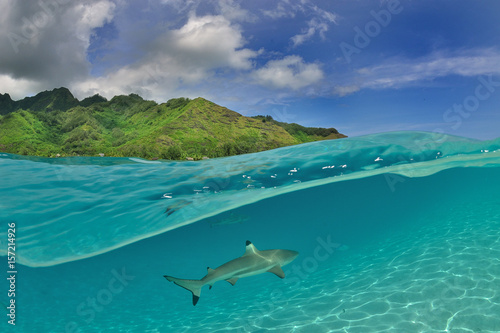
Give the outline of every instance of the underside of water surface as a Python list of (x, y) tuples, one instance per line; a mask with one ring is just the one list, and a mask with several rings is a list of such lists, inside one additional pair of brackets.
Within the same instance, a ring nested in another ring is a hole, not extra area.
[[(55, 160), (26, 158), (5, 154), (0, 157), (0, 166), (7, 177), (0, 186), (1, 220), (16, 223), (18, 269), (17, 288), (17, 326), (11, 329), (23, 332), (414, 332), (500, 332), (500, 140), (483, 141), (419, 132), (400, 132), (314, 143), (243, 156), (196, 162), (151, 162), (142, 160), (93, 158)], [(214, 268), (243, 254), (248, 239), (260, 250), (283, 249), (298, 251), (300, 256), (283, 268), (286, 276), (283, 280), (270, 273), (239, 279), (234, 286), (224, 280), (203, 288), (197, 306), (192, 305), (190, 292), (166, 281), (163, 275), (200, 280), (207, 272), (207, 266)], [(5, 230), (1, 230), (0, 239), (6, 239)]]

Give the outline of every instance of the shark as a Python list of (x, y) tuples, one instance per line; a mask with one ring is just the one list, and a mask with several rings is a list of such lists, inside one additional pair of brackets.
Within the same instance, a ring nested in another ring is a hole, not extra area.
[(210, 290), (216, 281), (226, 281), (234, 286), (238, 279), (268, 272), (272, 273), (283, 279), (285, 275), (282, 267), (293, 261), (300, 254), (294, 250), (275, 249), (259, 251), (251, 242), (247, 240), (246, 245), (245, 252), (242, 256), (225, 263), (214, 269), (207, 267), (207, 274), (202, 279), (198, 280), (181, 279), (166, 275), (163, 276), (170, 282), (174, 282), (177, 285), (190, 291), (193, 297), (192, 302), (195, 307), (200, 297), (202, 286), (208, 285)]

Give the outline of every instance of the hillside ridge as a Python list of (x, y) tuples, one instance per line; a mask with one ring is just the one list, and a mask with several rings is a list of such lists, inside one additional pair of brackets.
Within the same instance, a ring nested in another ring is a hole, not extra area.
[(123, 157), (139, 157), (153, 159), (196, 159), (229, 156), (260, 151), (307, 142), (345, 137), (333, 128), (314, 128), (278, 122), (268, 116), (247, 117), (200, 97), (194, 99), (182, 98), (175, 98), (161, 104), (147, 100), (136, 94), (116, 96), (109, 100), (97, 94), (79, 101), (67, 88), (62, 87), (49, 91), (45, 91), (18, 101), (13, 101), (9, 94), (0, 94), (0, 152), (29, 155), (56, 157), (61, 156), (92, 156), (101, 155)]

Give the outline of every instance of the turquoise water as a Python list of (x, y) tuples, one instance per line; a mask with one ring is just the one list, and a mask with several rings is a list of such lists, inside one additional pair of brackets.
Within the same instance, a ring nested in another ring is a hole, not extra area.
[[(1, 279), (7, 281), (7, 223), (16, 223), (16, 326), (9, 325), (6, 315), (0, 325), (2, 331), (33, 332), (458, 332), (500, 332), (500, 139), (483, 141), (423, 132), (396, 132), (293, 146), (255, 154), (193, 162), (150, 161), (126, 158), (69, 158), (49, 159), (0, 154), (0, 203)], [(218, 281), (211, 290), (204, 286), (198, 304), (193, 308), (189, 292), (163, 279), (165, 274), (196, 280), (206, 275), (206, 266), (216, 267), (243, 254), (248, 239), (259, 249), (291, 249), (301, 254), (284, 269), (286, 276), (283, 280), (270, 273), (239, 279), (235, 286)], [(2, 283), (0, 302), (7, 304), (8, 282)]]

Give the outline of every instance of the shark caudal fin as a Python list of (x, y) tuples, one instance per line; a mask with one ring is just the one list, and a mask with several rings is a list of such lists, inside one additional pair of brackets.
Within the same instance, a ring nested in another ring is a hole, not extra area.
[(181, 279), (165, 275), (164, 277), (169, 281), (174, 283), (179, 286), (192, 292), (193, 296), (193, 305), (196, 305), (200, 297), (201, 289), (204, 284), (201, 280), (193, 280)]

